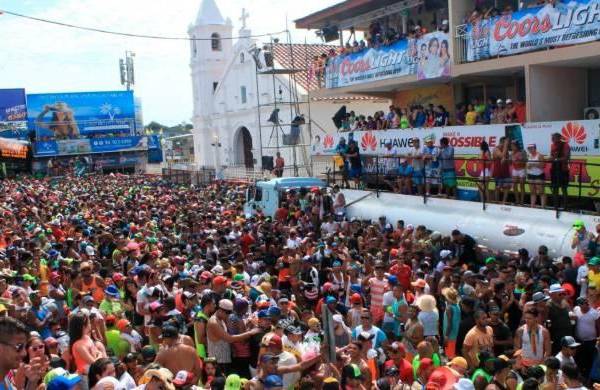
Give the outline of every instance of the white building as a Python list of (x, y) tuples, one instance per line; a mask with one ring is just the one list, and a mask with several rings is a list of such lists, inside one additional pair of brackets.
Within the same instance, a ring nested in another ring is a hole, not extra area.
[[(251, 31), (246, 25), (247, 14), (242, 10), (242, 27), (234, 36), (243, 38), (232, 40), (233, 25), (230, 19), (224, 19), (214, 0), (202, 0), (196, 20), (188, 29), (189, 37), (202, 40), (191, 41), (190, 49), (194, 104), (193, 116), (195, 161), (200, 166), (234, 166), (261, 167), (261, 156), (275, 156), (275, 147), (283, 143), (283, 134), (290, 132), (289, 122), (298, 114), (304, 114), (308, 123), (309, 113), (308, 104), (287, 105), (283, 102), (307, 102), (309, 90), (316, 89), (316, 80), (310, 78), (307, 70), (313, 58), (329, 49), (327, 45), (291, 45), (267, 41), (266, 46), (251, 37)], [(345, 95), (340, 97), (311, 100), (310, 107), (312, 136), (322, 136), (327, 132), (335, 132), (331, 118), (342, 105), (346, 105), (348, 111), (353, 110), (358, 114), (370, 115), (379, 110), (387, 111), (389, 100), (367, 97)], [(302, 69), (291, 78), (289, 71), (276, 75), (258, 74), (255, 58), (260, 62), (262, 71), (269, 69)], [(276, 103), (280, 109), (279, 117), (284, 126), (273, 131), (268, 120)], [(280, 150), (289, 167), (292, 163), (292, 148), (283, 146)], [(296, 147), (297, 165), (302, 165), (310, 154)], [(301, 130), (300, 143), (310, 144), (307, 124)], [(265, 61), (265, 51), (273, 52), (274, 68), (268, 67)], [(281, 41), (288, 40), (284, 35), (278, 35)], [(261, 105), (260, 114), (257, 108), (259, 100)]]

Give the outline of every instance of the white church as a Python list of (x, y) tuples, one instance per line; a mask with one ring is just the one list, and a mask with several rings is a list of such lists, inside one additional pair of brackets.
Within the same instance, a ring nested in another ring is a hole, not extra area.
[[(379, 110), (387, 111), (389, 100), (349, 95), (330, 98), (310, 98), (310, 92), (318, 88), (317, 81), (310, 76), (308, 69), (314, 57), (326, 52), (331, 46), (315, 44), (287, 44), (287, 35), (278, 35), (261, 41), (251, 38), (252, 33), (245, 23), (249, 15), (242, 9), (241, 29), (234, 36), (232, 21), (223, 17), (214, 0), (203, 0), (195, 21), (188, 29), (190, 40), (190, 64), (193, 87), (194, 109), (193, 115), (195, 164), (199, 167), (227, 167), (238, 166), (261, 169), (263, 156), (274, 156), (278, 150), (284, 158), (288, 168), (292, 165), (303, 166), (309, 163), (309, 147), (290, 146), (289, 137), (291, 121), (301, 114), (305, 117), (306, 124), (302, 126), (297, 144), (310, 145), (309, 125), (313, 139), (336, 131), (331, 119), (342, 105), (346, 105), (348, 111), (353, 110), (358, 114), (370, 115)], [(268, 121), (277, 107), (279, 126)]]

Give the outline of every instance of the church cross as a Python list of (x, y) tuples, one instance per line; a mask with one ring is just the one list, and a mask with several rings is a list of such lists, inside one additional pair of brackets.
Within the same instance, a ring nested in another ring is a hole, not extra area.
[(242, 29), (246, 29), (246, 22), (249, 16), (249, 14), (244, 7), (243, 9), (242, 7), (242, 14), (240, 18), (239, 19), (242, 23)]

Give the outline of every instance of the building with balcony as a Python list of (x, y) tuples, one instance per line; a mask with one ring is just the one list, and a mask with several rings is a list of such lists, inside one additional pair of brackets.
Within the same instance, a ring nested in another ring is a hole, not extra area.
[(346, 93), (387, 97), (400, 107), (422, 104), (444, 105), (454, 118), (456, 105), (463, 103), (509, 100), (525, 103), (524, 118), (527, 122), (594, 119), (600, 110), (587, 109), (600, 106), (600, 6), (593, 0), (563, 1), (469, 0), (348, 0), (297, 20), (295, 27), (314, 30), (325, 39), (337, 42), (342, 53), (327, 59), (323, 87), (317, 94), (324, 96)]

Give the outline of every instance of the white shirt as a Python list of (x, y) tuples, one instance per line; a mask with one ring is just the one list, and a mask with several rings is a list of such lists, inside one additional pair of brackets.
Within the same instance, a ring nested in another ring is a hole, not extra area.
[(295, 249), (298, 248), (301, 242), (301, 239), (298, 237), (294, 238), (296, 239), (288, 238), (286, 242), (287, 247), (291, 249)]
[(600, 317), (600, 312), (594, 308), (590, 308), (586, 313), (583, 313), (580, 307), (576, 306), (573, 311), (577, 318), (576, 329), (576, 335), (580, 340), (587, 341), (594, 341), (597, 337), (596, 326), (596, 322)]
[[(295, 372), (282, 375), (283, 389), (293, 388), (296, 383), (300, 380), (301, 376), (299, 372)], [(278, 367), (284, 367), (293, 365), (297, 363), (297, 360), (295, 356), (289, 352), (285, 351), (278, 355), (279, 359), (278, 363)]]
[(337, 232), (339, 228), (338, 224), (335, 222), (326, 222), (321, 225), (322, 230), (323, 230), (328, 234), (326, 235), (331, 235)]
[(135, 389), (137, 385), (136, 385), (135, 381), (130, 374), (126, 371), (125, 371), (119, 380), (120, 384), (126, 389), (124, 390), (130, 390)]
[(575, 365), (575, 361), (573, 357), (567, 357), (562, 354), (562, 351), (555, 356), (560, 362), (561, 363), (561, 367), (565, 365), (567, 363), (571, 363)]

